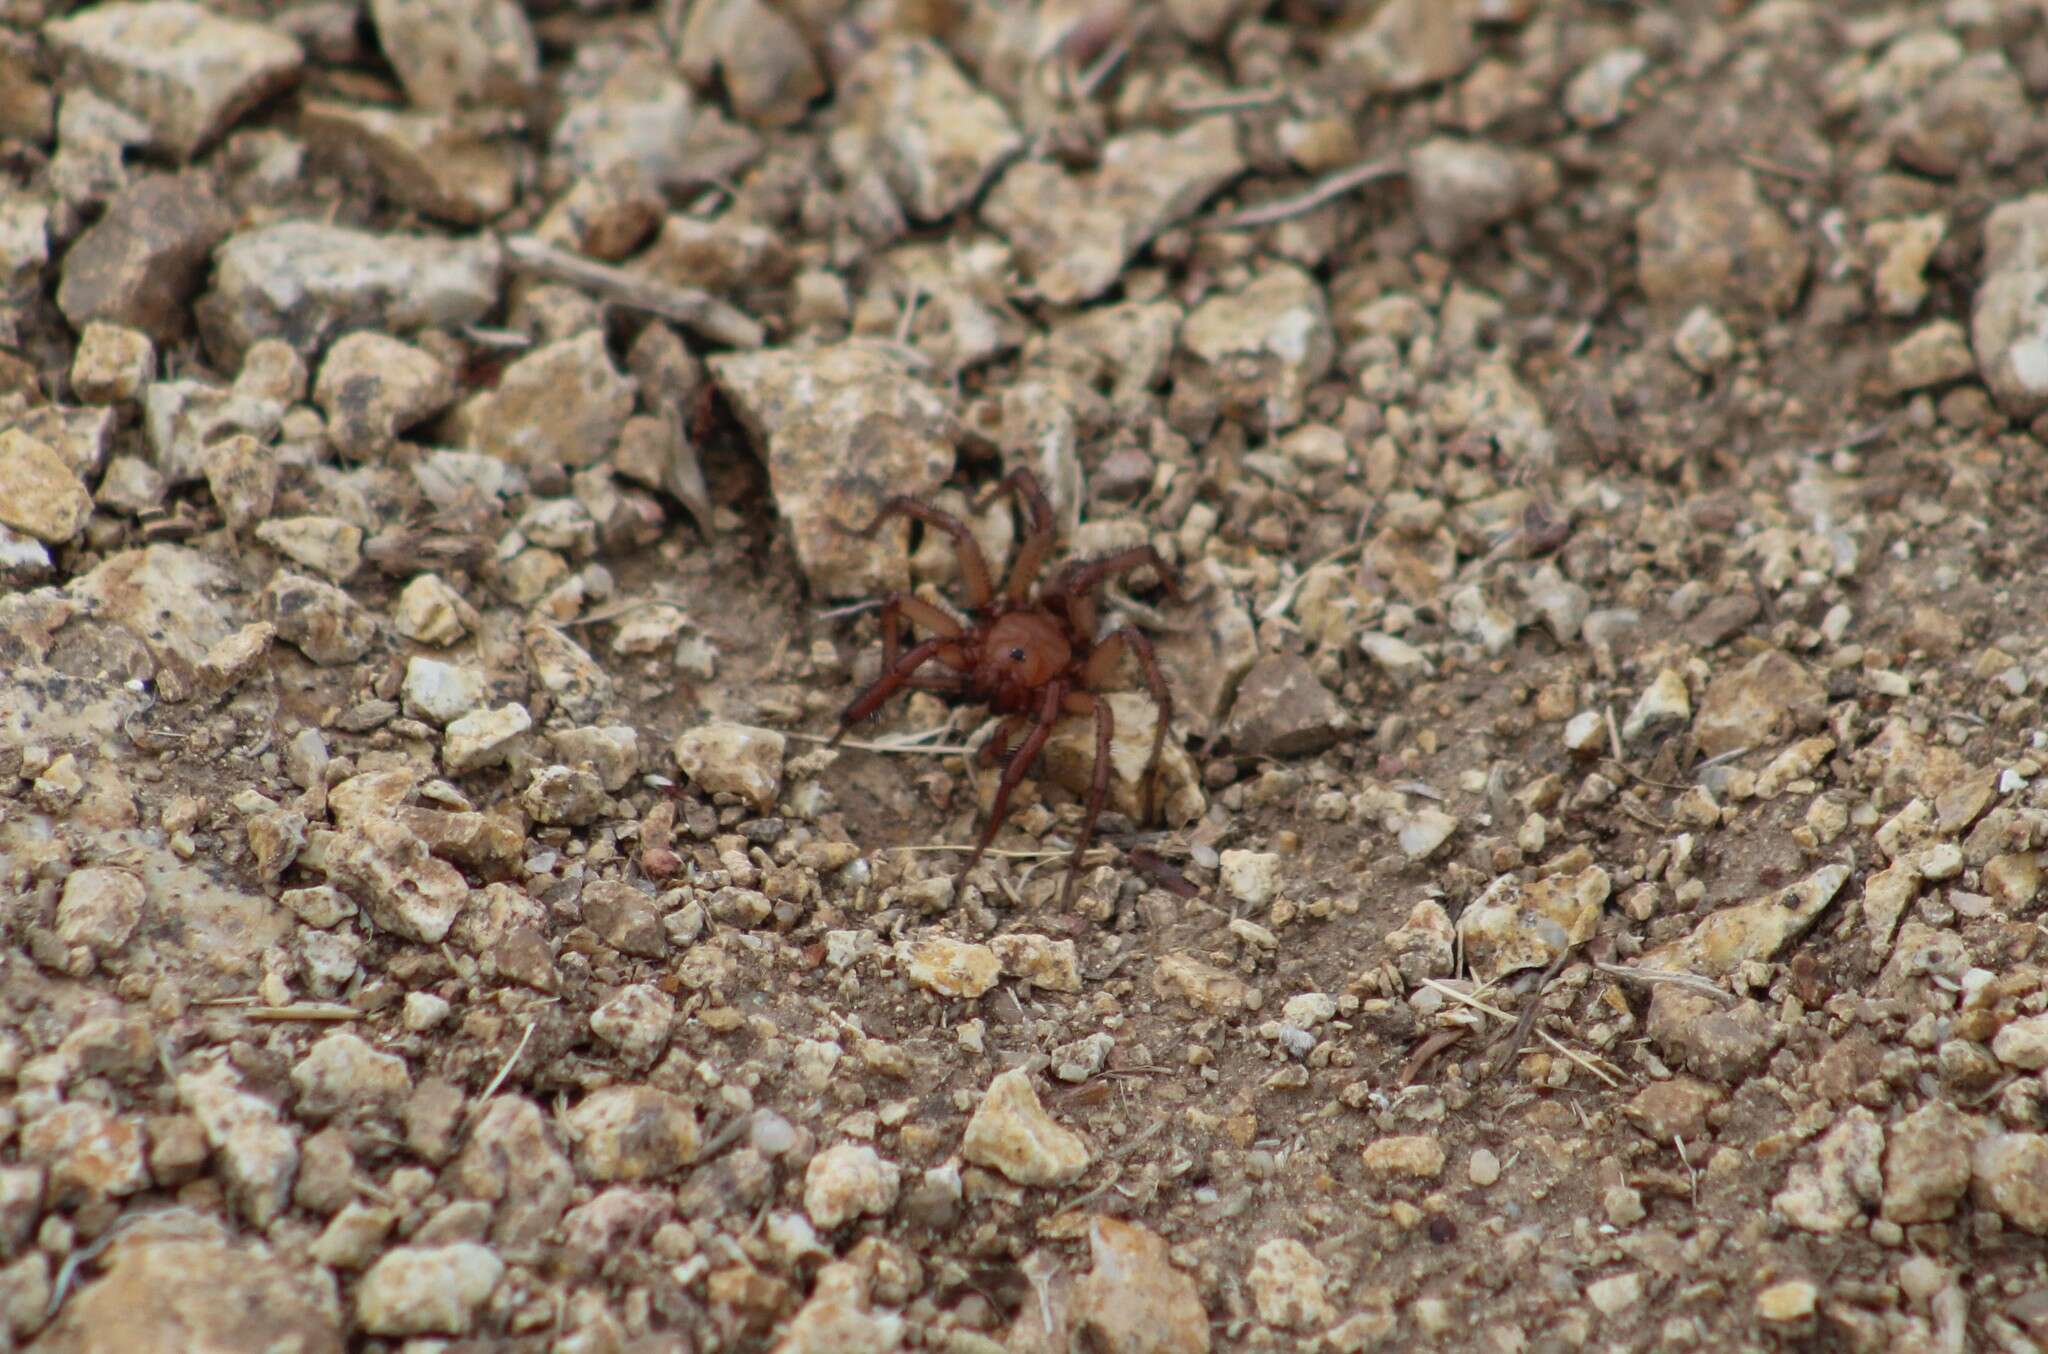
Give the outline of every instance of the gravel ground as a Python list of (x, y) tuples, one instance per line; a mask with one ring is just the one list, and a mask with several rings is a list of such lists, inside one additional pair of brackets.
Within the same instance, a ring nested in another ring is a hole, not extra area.
[[(2048, 11), (2023, 2), (1602, 4), (1593, 0), (659, 0), (0, 2), (0, 1348), (95, 1350), (1011, 1351), (1754, 1349), (2020, 1351), (2048, 1346), (2048, 1006), (2043, 909), (2048, 451)], [(971, 754), (992, 729), (981, 705), (916, 690), (831, 747), (839, 712), (879, 672), (883, 594), (962, 601), (953, 540), (910, 522), (852, 536), (893, 493), (927, 496), (1003, 560), (1023, 525), (981, 493), (1022, 468), (1046, 485), (1064, 558), (1152, 545), (1181, 587), (1142, 567), (1108, 589), (1107, 615), (1153, 637), (1176, 713), (1157, 782), (1144, 786), (1155, 704), (1124, 672), (1106, 816), (1070, 903), (1061, 892), (1095, 758), (1087, 719), (1062, 723), (985, 861), (960, 873), (997, 787)]]

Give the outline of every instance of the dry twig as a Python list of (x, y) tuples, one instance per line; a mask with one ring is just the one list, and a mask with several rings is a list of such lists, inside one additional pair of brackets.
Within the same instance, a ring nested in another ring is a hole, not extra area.
[(303, 1003), (287, 1006), (252, 1006), (237, 1012), (248, 1020), (280, 1022), (344, 1022), (363, 1019), (364, 1013), (352, 1007), (336, 1003)]
[(503, 241), (507, 257), (513, 269), (572, 286), (605, 301), (665, 318), (716, 342), (743, 349), (759, 348), (766, 339), (762, 323), (710, 293), (665, 283), (619, 268), (599, 263), (549, 245), (533, 236), (510, 236)]
[(1368, 161), (1328, 176), (1303, 192), (1205, 222), (1204, 229), (1218, 231), (1244, 229), (1272, 224), (1308, 213), (1330, 201), (1369, 184), (1407, 173), (1406, 161), (1397, 155)]

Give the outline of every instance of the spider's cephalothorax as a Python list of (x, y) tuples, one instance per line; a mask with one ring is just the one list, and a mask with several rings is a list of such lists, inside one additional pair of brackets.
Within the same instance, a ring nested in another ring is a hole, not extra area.
[[(1095, 764), (1082, 828), (1071, 859), (1065, 893), (1069, 899), (1108, 791), (1114, 726), (1110, 704), (1091, 695), (1112, 678), (1127, 651), (1138, 659), (1158, 712), (1144, 783), (1147, 814), (1173, 705), (1148, 638), (1125, 625), (1097, 638), (1100, 587), (1108, 579), (1147, 565), (1156, 570), (1169, 592), (1178, 595), (1175, 575), (1151, 546), (1132, 547), (1099, 559), (1069, 563), (1041, 586), (1038, 581), (1056, 541), (1051, 507), (1034, 474), (1021, 468), (1004, 479), (975, 509), (1005, 492), (1015, 495), (1029, 522), (1000, 594), (996, 591), (986, 558), (965, 522), (916, 498), (901, 496), (885, 501), (873, 523), (857, 534), (871, 538), (890, 517), (906, 515), (950, 535), (956, 543), (967, 621), (908, 593), (891, 594), (879, 611), (884, 650), (881, 675), (844, 710), (834, 741), (905, 687), (932, 689), (979, 701), (1005, 720), (979, 754), (983, 766), (1005, 763), (990, 815), (966, 868), (972, 871), (1004, 820), (1012, 792), (1034, 764), (1062, 714), (1093, 715), (1096, 733)], [(902, 627), (905, 619), (931, 635), (905, 650)]]

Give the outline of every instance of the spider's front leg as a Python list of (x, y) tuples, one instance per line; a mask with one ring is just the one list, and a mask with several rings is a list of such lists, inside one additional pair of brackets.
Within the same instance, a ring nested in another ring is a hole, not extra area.
[(1038, 711), (1028, 734), (1011, 757), (1000, 781), (986, 823), (975, 848), (962, 872), (962, 878), (971, 873), (988, 848), (1007, 815), (1011, 795), (1027, 774), (1045, 745), (1063, 708), (1063, 702), (1068, 690), (1064, 681), (1056, 681), (1047, 686)]
[(842, 713), (839, 726), (826, 746), (836, 745), (852, 727), (870, 717), (898, 691), (914, 684), (919, 669), (932, 659), (944, 657), (949, 648), (957, 652), (956, 640), (943, 636), (935, 636), (916, 645), (887, 667), (877, 679), (848, 705)]

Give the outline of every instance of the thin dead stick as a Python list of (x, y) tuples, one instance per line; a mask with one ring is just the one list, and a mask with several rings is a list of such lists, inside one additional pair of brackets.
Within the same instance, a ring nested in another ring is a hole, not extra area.
[(766, 338), (761, 322), (705, 291), (672, 285), (622, 269), (596, 262), (546, 244), (531, 236), (510, 236), (503, 243), (510, 265), (517, 271), (564, 283), (610, 302), (668, 319), (716, 342), (739, 348), (759, 348)]
[(921, 285), (914, 284), (902, 308), (894, 334), (894, 342), (899, 345), (908, 346), (912, 329), (917, 312), (925, 297), (925, 292)]
[(1258, 109), (1284, 103), (1291, 95), (1284, 89), (1251, 89), (1232, 91), (1189, 99), (1172, 104), (1172, 111), (1183, 116), (1191, 116)]
[(1593, 966), (1596, 971), (1622, 981), (1651, 985), (1666, 983), (1680, 986), (1725, 1004), (1735, 1004), (1739, 998), (1700, 975), (1666, 970), (1650, 970), (1597, 961)]
[[(1071, 854), (1070, 849), (1006, 850), (991, 847), (982, 852), (983, 856), (1018, 859), (1046, 859), (1063, 858)], [(898, 846), (884, 849), (905, 853), (925, 853), (932, 852), (955, 853), (972, 852), (975, 848), (970, 844), (927, 844)]]
[(680, 602), (659, 596), (653, 596), (629, 600), (582, 617), (575, 618), (562, 623), (569, 628), (602, 624), (656, 606), (671, 606), (681, 610)]
[(1697, 764), (1692, 768), (1691, 773), (1694, 777), (1709, 769), (1738, 759), (1751, 751), (1751, 746), (1745, 745), (1715, 756)]
[(1154, 20), (1154, 11), (1146, 10), (1127, 26), (1114, 42), (1085, 70), (1077, 76), (1073, 93), (1080, 99), (1092, 98), (1094, 94), (1126, 57), (1138, 41), (1148, 34)]
[(1404, 1064), (1395, 1085), (1404, 1088), (1412, 1083), (1417, 1075), (1439, 1054), (1464, 1038), (1467, 1031), (1461, 1027), (1437, 1030), (1416, 1047)]
[(290, 1006), (256, 1006), (243, 1009), (237, 1012), (248, 1020), (282, 1022), (345, 1022), (364, 1018), (364, 1013), (349, 1006), (327, 1003), (308, 1003)]
[(1247, 208), (1204, 224), (1204, 229), (1220, 231), (1242, 229), (1272, 224), (1310, 212), (1327, 202), (1374, 182), (1406, 174), (1406, 159), (1395, 156), (1375, 159), (1328, 176), (1304, 192), (1255, 207)]
[(877, 609), (883, 605), (887, 598), (873, 598), (814, 613), (816, 620), (827, 621), (847, 618)]
[[(1555, 1050), (1613, 1089), (1620, 1089), (1623, 1085), (1583, 1056), (1570, 1049), (1546, 1032), (1539, 1029), (1532, 1032)], [(1438, 990), (1442, 995), (1506, 1022), (1512, 1022), (1515, 1018), (1496, 1007), (1473, 998), (1433, 979), (1423, 979), (1423, 984)]]
[(698, 1151), (697, 1158), (701, 1162), (712, 1158), (750, 1131), (760, 1112), (755, 1111), (736, 1115), (711, 1136)]

